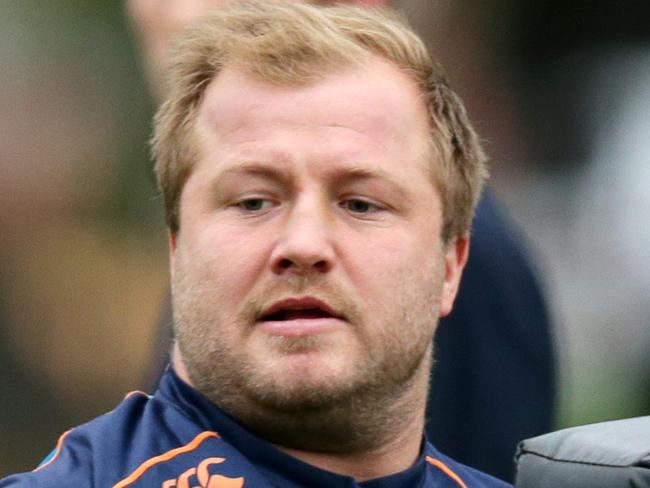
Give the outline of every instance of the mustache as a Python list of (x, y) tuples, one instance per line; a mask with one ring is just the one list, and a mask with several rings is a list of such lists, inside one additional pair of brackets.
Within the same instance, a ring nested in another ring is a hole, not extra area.
[(333, 309), (348, 322), (352, 324), (358, 324), (361, 316), (360, 308), (354, 294), (347, 290), (343, 286), (326, 281), (316, 280), (302, 276), (293, 276), (279, 281), (267, 283), (250, 299), (245, 304), (242, 312), (246, 323), (253, 325), (271, 305), (286, 299), (299, 296), (308, 296), (316, 298), (324, 302)]

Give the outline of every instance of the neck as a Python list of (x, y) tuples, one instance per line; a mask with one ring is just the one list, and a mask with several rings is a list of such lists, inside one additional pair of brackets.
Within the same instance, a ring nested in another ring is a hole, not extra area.
[(388, 411), (377, 417), (380, 421), (374, 427), (382, 433), (375, 438), (384, 440), (376, 443), (375, 447), (356, 452), (337, 453), (308, 451), (276, 445), (277, 448), (307, 463), (332, 472), (353, 477), (357, 482), (361, 482), (382, 477), (401, 472), (413, 466), (419, 459), (425, 420), (425, 412), (431, 364), (431, 360), (424, 360), (413, 377), (411, 387), (399, 398), (395, 399)]
[(424, 424), (424, 418), (416, 419), (395, 437), (372, 451), (337, 455), (329, 453), (322, 453), (298, 450), (275, 445), (278, 449), (304, 462), (328, 471), (353, 477), (358, 483), (387, 476), (403, 471), (414, 465), (419, 457)]
[[(395, 398), (386, 411), (376, 417), (377, 423), (373, 424), (375, 441), (373, 446), (361, 450), (338, 453), (331, 450), (324, 452), (287, 447), (280, 442), (273, 442), (273, 435), (267, 436), (242, 418), (236, 417), (254, 433), (268, 439), (280, 450), (306, 463), (331, 472), (352, 477), (358, 482), (385, 477), (405, 470), (413, 466), (419, 457), (424, 427), (426, 402), (431, 365), (430, 350), (426, 359), (422, 361), (410, 382), (410, 387), (404, 390), (399, 398)], [(174, 369), (181, 379), (194, 387), (176, 344), (173, 357)]]

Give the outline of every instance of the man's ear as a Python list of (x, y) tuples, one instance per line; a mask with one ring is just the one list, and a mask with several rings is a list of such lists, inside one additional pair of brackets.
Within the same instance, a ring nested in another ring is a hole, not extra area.
[(172, 278), (174, 277), (175, 261), (176, 257), (177, 245), (177, 240), (178, 236), (177, 232), (174, 232), (170, 229), (168, 229), (168, 238), (169, 256), (170, 274)]
[(440, 306), (440, 316), (443, 317), (449, 314), (453, 307), (454, 300), (458, 291), (463, 270), (468, 259), (470, 239), (468, 235), (454, 237), (447, 245), (445, 255), (445, 272), (442, 292)]

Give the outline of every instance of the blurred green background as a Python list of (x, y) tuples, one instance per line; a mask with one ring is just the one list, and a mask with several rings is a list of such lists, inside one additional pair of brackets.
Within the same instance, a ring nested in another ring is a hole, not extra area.
[(29, 469), (49, 452), (62, 431), (113, 407), (128, 390), (142, 387), (152, 347), (153, 329), (167, 285), (165, 237), (161, 211), (151, 175), (147, 144), (153, 108), (120, 1), (58, 0), (51, 2), (2, 0), (0, 22), (0, 222), (3, 228), (0, 262), (0, 473)]

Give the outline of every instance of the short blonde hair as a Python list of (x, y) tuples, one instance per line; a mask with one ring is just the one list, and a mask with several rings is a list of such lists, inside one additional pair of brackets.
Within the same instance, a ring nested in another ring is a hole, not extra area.
[(197, 157), (197, 149), (193, 141), (194, 126), (205, 89), (227, 63), (268, 82), (295, 85), (314, 83), (328, 74), (356, 64), (370, 56), (378, 56), (394, 64), (411, 78), (421, 90), (428, 109), (431, 125), (430, 152), (432, 174), (441, 196), (443, 213), (443, 239), (468, 234), (476, 204), (487, 175), (486, 159), (479, 140), (468, 119), (462, 102), (450, 88), (442, 70), (432, 59), (424, 44), (400, 15), (387, 9), (346, 6), (322, 7), (283, 0), (252, 0), (235, 3), (215, 11), (183, 36), (172, 56), (168, 76), (168, 97), (156, 115), (152, 148), (158, 186), (163, 195), (168, 228), (175, 234), (179, 229), (179, 203), (183, 187)]

